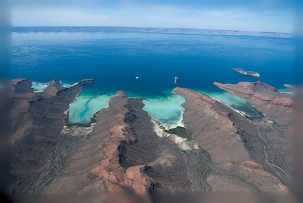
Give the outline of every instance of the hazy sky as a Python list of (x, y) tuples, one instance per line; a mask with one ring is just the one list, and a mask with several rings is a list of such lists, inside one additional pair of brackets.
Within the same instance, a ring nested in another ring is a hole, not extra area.
[(13, 26), (121, 26), (144, 27), (190, 28), (216, 29), (235, 30), (260, 31), (289, 32), (293, 32), (293, 7), (292, 0), (190, 0), (121, 0), (8, 0), (11, 12), (11, 19)]

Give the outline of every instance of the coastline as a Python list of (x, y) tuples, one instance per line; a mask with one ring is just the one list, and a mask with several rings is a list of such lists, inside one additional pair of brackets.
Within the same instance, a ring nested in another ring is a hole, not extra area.
[[(82, 117), (88, 120), (90, 121), (86, 123), (76, 122), (70, 122), (69, 119), (71, 118), (68, 118), (68, 124), (71, 125), (85, 126), (89, 126), (92, 122), (91, 120), (93, 120), (95, 115), (101, 110), (109, 107), (109, 103), (111, 99), (117, 96), (117, 94), (109, 95), (110, 94), (98, 95), (84, 95), (83, 98), (79, 98), (81, 97), (81, 92), (83, 95), (83, 91), (81, 91), (75, 98), (74, 102), (70, 104), (70, 106), (68, 110), (70, 112), (74, 110), (77, 110), (77, 107), (74, 107), (73, 109), (72, 105), (76, 105), (78, 101), (79, 102), (83, 102), (76, 98), (78, 98), (82, 99), (86, 97), (89, 97), (89, 100), (85, 101), (89, 103), (91, 102), (95, 102), (96, 99), (97, 101), (99, 97), (107, 97), (103, 99), (109, 100), (103, 103), (107, 105), (96, 107), (96, 109), (92, 111), (93, 115), (88, 117), (85, 115)], [(85, 107), (85, 108), (80, 111), (80, 112), (88, 110), (91, 107)], [(83, 108), (83, 105), (80, 105), (80, 109)], [(98, 102), (98, 104), (103, 104), (102, 102)], [(85, 118), (86, 116), (87, 118)], [(92, 101), (93, 100), (95, 101)]]
[[(213, 96), (212, 93), (205, 92), (204, 90), (196, 90), (196, 91), (206, 95), (219, 102), (227, 106), (243, 116), (249, 118), (254, 118), (263, 117), (263, 114), (262, 114), (258, 111), (251, 104), (249, 107), (259, 114), (257, 115), (251, 115), (234, 107), (227, 102)], [(183, 106), (181, 103), (180, 108), (181, 106), (180, 117), (177, 122), (172, 123), (168, 122), (163, 122), (151, 113), (145, 108), (142, 109), (147, 112), (150, 116), (158, 122), (160, 126), (164, 127), (165, 130), (173, 129), (179, 126), (180, 127), (184, 127), (183, 116), (185, 110)], [(107, 104), (107, 105), (99, 109), (91, 116), (89, 117), (90, 121), (86, 123), (76, 122), (71, 122), (69, 121), (70, 117), (68, 115), (67, 119), (67, 123), (66, 125), (70, 126), (75, 125), (73, 126), (78, 126), (89, 127), (91, 124), (95, 114), (99, 111), (104, 108), (108, 108), (109, 106), (109, 100)], [(78, 100), (77, 99), (82, 92), (83, 94), (83, 87), (81, 87), (81, 92), (78, 93), (71, 104), (69, 104), (69, 109), (68, 109), (66, 114), (70, 114), (71, 112), (71, 106), (76, 104)], [(66, 85), (62, 87), (66, 88), (70, 88), (80, 83), (78, 82), (75, 83), (71, 85)], [(33, 83), (46, 85), (50, 83), (42, 83), (33, 81)], [(174, 95), (179, 95), (172, 91), (170, 92)], [(239, 98), (245, 102), (247, 102), (246, 100), (240, 97)], [(40, 91), (34, 91), (37, 92), (43, 92), (43, 90), (38, 90)], [(290, 92), (286, 92), (284, 93), (291, 94), (291, 92)], [(112, 95), (110, 99), (116, 95)], [(139, 98), (137, 97), (129, 97), (132, 98)], [(279, 92), (283, 92), (282, 91), (278, 89)], [(230, 94), (234, 97), (236, 95)], [(60, 79), (60, 83), (62, 84), (62, 82)], [(97, 96), (93, 96), (94, 98)], [(147, 101), (146, 99), (143, 100)]]
[(166, 130), (162, 128), (164, 126), (159, 125), (158, 121), (153, 118), (151, 118), (151, 122), (153, 123), (153, 130), (157, 135), (158, 136), (162, 138), (166, 137), (169, 138), (176, 143), (179, 148), (184, 151), (190, 151), (199, 149), (199, 147), (196, 141), (181, 137), (176, 134), (166, 132)]
[[(49, 83), (48, 81), (48, 83), (44, 83), (40, 82), (32, 81), (31, 87), (34, 91), (34, 93), (38, 93), (43, 92), (46, 87), (48, 87)], [(40, 88), (38, 88), (38, 85), (40, 85)]]
[[(175, 128), (179, 126), (180, 127), (184, 127), (183, 116), (185, 110), (182, 103), (181, 103), (180, 108), (181, 106), (180, 117), (178, 121), (179, 122), (171, 123), (162, 122), (154, 116), (148, 110), (143, 108), (143, 110), (147, 112), (151, 117), (159, 122), (159, 124), (167, 130)], [(232, 107), (222, 100), (212, 96), (212, 94), (204, 91), (198, 91), (200, 90), (197, 91), (210, 97), (219, 102), (222, 103), (237, 112), (243, 116), (250, 118), (254, 118), (259, 116), (252, 116), (246, 113), (245, 112)], [(88, 127), (90, 126), (92, 122), (90, 121), (87, 123), (75, 122), (73, 123), (69, 122), (70, 117), (68, 115), (67, 120), (68, 126), (73, 126), (71, 125), (79, 126)], [(84, 92), (81, 86), (81, 90), (76, 96), (71, 104), (69, 104), (69, 108), (67, 111), (69, 115), (71, 111), (71, 106), (76, 104), (78, 100), (76, 99)], [(99, 111), (104, 108), (108, 108), (109, 106), (109, 102), (108, 100), (108, 104), (100, 109), (89, 118), (91, 120), (93, 119), (95, 114)], [(78, 82), (75, 83), (70, 85), (63, 85), (62, 87), (66, 88), (70, 88), (80, 83)], [(33, 82), (33, 83), (45, 85), (47, 85), (50, 83), (42, 83), (34, 81)], [(38, 92), (43, 92), (43, 90), (37, 90), (33, 92), (35, 92), (40, 93)], [(170, 92), (174, 95), (179, 95), (172, 91)], [(115, 96), (117, 95), (111, 95), (110, 99)], [(256, 109), (251, 106), (249, 107), (253, 109), (256, 111)], [(258, 117), (262, 117), (261, 113), (257, 111), (258, 112), (260, 116)], [(138, 97), (128, 97), (131, 98), (140, 98)], [(60, 79), (60, 83), (62, 86), (62, 82)], [(96, 95), (91, 97), (96, 98)], [(244, 101), (247, 101), (242, 99), (244, 98), (240, 98)], [(105, 95), (101, 95), (99, 96), (103, 96)], [(147, 101), (146, 99), (143, 100)], [(146, 106), (146, 104), (143, 105)]]
[(163, 130), (168, 130), (173, 129), (179, 126), (180, 127), (185, 127), (183, 122), (183, 118), (184, 108), (182, 110), (181, 117), (177, 124), (172, 124), (162, 123), (157, 119), (154, 117), (147, 111), (143, 109), (145, 111), (146, 111), (153, 121), (154, 122), (158, 123), (156, 124), (163, 128), (165, 129)]
[(64, 87), (69, 88), (74, 86), (78, 84), (80, 83), (78, 82), (74, 83), (70, 85), (64, 85), (61, 80), (60, 82), (63, 88)]
[[(185, 110), (183, 106), (182, 106), (185, 102), (185, 100), (186, 99), (181, 96), (171, 91), (171, 95), (169, 95), (167, 96), (175, 96), (182, 98), (184, 101), (183, 103), (183, 100), (179, 107), (178, 108), (180, 107), (180, 110), (177, 111), (180, 111), (180, 117), (179, 117), (177, 122), (172, 123), (168, 122), (163, 122), (159, 121), (162, 119), (156, 117), (155, 115), (151, 115), (153, 114), (148, 108), (150, 100), (148, 100), (144, 99), (143, 102), (144, 106), (142, 109), (148, 113), (150, 117), (157, 121), (159, 124), (161, 126), (167, 130), (175, 128), (179, 126), (180, 127), (184, 127), (183, 118), (184, 110)], [(171, 102), (168, 98), (165, 102), (175, 104), (176, 101), (172, 100)], [(153, 100), (156, 101), (157, 104), (159, 102), (161, 105), (161, 100), (163, 99), (155, 99)], [(161, 109), (159, 109), (159, 112), (161, 112)], [(147, 102), (144, 102), (145, 101)]]
[[(88, 149), (95, 149), (98, 153), (99, 147), (107, 143), (109, 138), (116, 143), (109, 149), (115, 152), (108, 160), (115, 160), (118, 165), (112, 165), (120, 168), (111, 168), (106, 172), (119, 171), (121, 167), (138, 165), (143, 166), (141, 160), (148, 165), (143, 168), (149, 170), (148, 175), (153, 175), (152, 170), (163, 171), (163, 167), (157, 168), (160, 162), (166, 168), (166, 160), (176, 161), (168, 171), (174, 171), (177, 166), (182, 172), (185, 165), (195, 170), (198, 162), (203, 165), (214, 163), (226, 170), (228, 179), (232, 181), (234, 172), (246, 181), (259, 184), (263, 187), (268, 185), (274, 188), (279, 181), (284, 181), (283, 177), (275, 175), (275, 170), (269, 172), (270, 182), (263, 183), (258, 181), (263, 180), (264, 176), (257, 176), (261, 179), (252, 179), (250, 175), (242, 171), (243, 166), (250, 160), (258, 164), (265, 162), (271, 166), (277, 166), (282, 170), (287, 171), (287, 167), (282, 163), (271, 160), (270, 151), (259, 138), (261, 132), (263, 136), (272, 137), (272, 134), (267, 134), (267, 129), (257, 128), (261, 124), (265, 127), (276, 126), (275, 120), (253, 119), (249, 120), (244, 116), (237, 113), (220, 100), (187, 88), (176, 88), (172, 90), (172, 95), (180, 95), (156, 101), (150, 103), (153, 114), (143, 109), (144, 105), (142, 98), (129, 99), (125, 93), (121, 92), (111, 99), (108, 108), (97, 111), (92, 117), (89, 123), (85, 125), (76, 123), (68, 124), (70, 113), (69, 109), (71, 105), (75, 104), (87, 80), (72, 88), (60, 88), (59, 93), (52, 92), (51, 97), (45, 93), (41, 94), (44, 99), (40, 100), (45, 108), (38, 109), (38, 113), (31, 111), (36, 118), (31, 132), (36, 134), (36, 128), (40, 128), (38, 135), (44, 136), (45, 125), (41, 125), (40, 121), (45, 115), (51, 117), (58, 117), (53, 124), (57, 126), (57, 144), (49, 143), (55, 153), (49, 157), (52, 162), (61, 143), (64, 138), (63, 153), (66, 147), (73, 144), (74, 148), (68, 152), (73, 155), (76, 149), (81, 154)], [(88, 106), (85, 100), (91, 101), (92, 95), (81, 100), (76, 107), (75, 115), (80, 118), (88, 112), (82, 109), (83, 103), (91, 114), (99, 102), (98, 98)], [(28, 191), (40, 191), (40, 185), (46, 188), (49, 187), (42, 177), (36, 184), (35, 179), (27, 181), (34, 186)], [(31, 92), (29, 82), (24, 83), (24, 89), (15, 88), (17, 96), (23, 96), (25, 89)], [(28, 142), (25, 138), (21, 146), (15, 146), (18, 149), (26, 149), (22, 145), (27, 146)], [(82, 158), (85, 165), (91, 156), (91, 152)], [(162, 114), (162, 123), (151, 115), (158, 115), (160, 119)], [(205, 163), (201, 163), (202, 155), (208, 157)], [(282, 129), (277, 126), (277, 130), (269, 133), (277, 134)], [(195, 176), (199, 184), (199, 177), (206, 176), (200, 173)], [(36, 97), (40, 95), (32, 93), (24, 96)], [(44, 120), (44, 124), (51, 125), (52, 120)], [(58, 83), (50, 84), (50, 88), (58, 87)], [(43, 160), (47, 159), (49, 154), (46, 150)], [(52, 180), (61, 181), (56, 174)], [(51, 137), (54, 131), (50, 130), (47, 135)], [(98, 163), (100, 160), (100, 154), (96, 153)], [(57, 167), (58, 162), (53, 162), (52, 167)], [(42, 150), (44, 146), (43, 142), (37, 142), (37, 146), (41, 143)], [(28, 105), (35, 110), (37, 105)], [(167, 121), (168, 125), (162, 125), (163, 121)], [(186, 158), (183, 165), (178, 164)], [(88, 173), (91, 174), (91, 168), (87, 168)], [(88, 176), (87, 183), (92, 183)], [(270, 91), (277, 93), (272, 87)], [(56, 113), (56, 107), (61, 108)], [(92, 159), (92, 165), (97, 163)], [(89, 141), (93, 145), (86, 145)], [(65, 166), (59, 169), (66, 170)], [(16, 113), (15, 118), (20, 118)], [(29, 132), (25, 128), (24, 133)], [(68, 157), (64, 163), (68, 163)], [(64, 118), (65, 124), (61, 122)], [(175, 123), (170, 125), (169, 121)], [(259, 170), (264, 166), (260, 165)], [(176, 159), (170, 155), (175, 155)], [(190, 156), (188, 160), (185, 156)], [(186, 177), (191, 177), (192, 173)], [(134, 136), (130, 139), (129, 135)]]
[[(236, 95), (230, 93), (230, 92), (222, 90), (219, 87), (220, 92), (212, 93), (213, 92), (208, 92), (204, 90), (193, 90), (199, 93), (204, 94), (217, 101), (232, 109), (243, 116), (250, 118), (262, 117), (262, 114), (258, 111), (245, 99)], [(247, 113), (244, 111), (242, 111), (233, 107), (233, 105), (244, 105), (245, 108), (249, 108), (251, 109), (249, 110), (256, 111), (251, 113), (256, 113), (259, 115), (257, 116), (251, 115)], [(224, 101), (225, 100), (220, 99), (213, 95), (222, 95), (222, 97), (227, 99), (230, 98), (239, 100), (242, 103), (237, 103), (237, 101), (233, 101), (230, 103), (229, 104), (228, 100)]]

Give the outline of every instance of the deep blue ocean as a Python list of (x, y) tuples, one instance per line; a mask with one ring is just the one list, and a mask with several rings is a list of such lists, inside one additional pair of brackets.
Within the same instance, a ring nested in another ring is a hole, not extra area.
[[(243, 81), (262, 81), (277, 88), (283, 88), (283, 84), (293, 84), (294, 56), (293, 39), (265, 36), (226, 35), (208, 34), (149, 33), (135, 30), (131, 32), (108, 31), (104, 32), (46, 32), (42, 31), (36, 32), (12, 32), (12, 39), (11, 78), (26, 78), (39, 82), (48, 82), (56, 78), (60, 78), (62, 82), (71, 84), (85, 78), (94, 78), (95, 82), (86, 86), (83, 93), (87, 95), (98, 95), (113, 94), (118, 90), (122, 90), (134, 97), (143, 97), (147, 99), (164, 98), (169, 96), (172, 89), (177, 86), (189, 88), (199, 91), (218, 94), (223, 92), (213, 85), (213, 82), (228, 83), (237, 83)], [(241, 68), (247, 70), (252, 70), (260, 73), (261, 77), (257, 78), (242, 75), (235, 72), (230, 68)], [(179, 84), (174, 83), (174, 76), (180, 77)], [(137, 75), (140, 79), (136, 80)]]

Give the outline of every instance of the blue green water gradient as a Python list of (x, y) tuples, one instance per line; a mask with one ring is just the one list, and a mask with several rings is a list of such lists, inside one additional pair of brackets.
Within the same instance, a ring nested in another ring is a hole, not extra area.
[[(283, 84), (292, 84), (294, 59), (293, 39), (287, 38), (260, 36), (248, 36), (195, 34), (149, 33), (135, 29), (131, 32), (123, 32), (114, 29), (100, 32), (79, 31), (73, 32), (50, 32), (45, 28), (39, 28), (34, 32), (29, 29), (25, 32), (12, 32), (12, 43), (11, 78), (27, 78), (37, 82), (47, 83), (55, 78), (60, 78), (63, 84), (73, 84), (85, 78), (92, 78), (96, 81), (83, 87), (83, 91), (70, 108), (70, 122), (76, 122), (86, 123), (98, 109), (106, 107), (109, 98), (119, 90), (126, 92), (130, 97), (142, 97), (146, 99), (144, 109), (156, 119), (167, 124), (176, 123), (182, 112), (181, 99), (174, 96), (171, 92), (176, 86), (188, 88), (205, 93), (250, 116), (255, 116), (257, 112), (245, 101), (221, 90), (212, 84), (213, 82), (228, 83), (236, 83), (244, 81), (253, 82), (260, 80), (277, 88), (283, 88)], [(230, 69), (236, 67), (255, 71), (260, 73), (261, 77), (257, 78), (241, 75)], [(179, 84), (175, 84), (174, 80), (176, 76), (180, 78)], [(42, 86), (36, 84), (36, 90), (41, 90)], [(140, 76), (139, 81), (134, 78)]]

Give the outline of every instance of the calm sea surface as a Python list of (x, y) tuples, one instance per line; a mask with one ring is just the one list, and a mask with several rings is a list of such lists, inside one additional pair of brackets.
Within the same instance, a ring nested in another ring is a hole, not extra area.
[[(285, 83), (293, 84), (294, 51), (292, 38), (284, 38), (252, 36), (204, 35), (133, 32), (132, 32), (107, 31), (107, 32), (13, 32), (12, 37), (13, 41), (12, 52), (11, 78), (27, 78), (37, 82), (47, 83), (55, 78), (60, 78), (63, 84), (71, 84), (85, 78), (94, 78), (95, 82), (86, 86), (78, 98), (76, 103), (71, 106), (70, 123), (87, 123), (91, 115), (101, 108), (106, 107), (110, 98), (119, 90), (125, 91), (129, 96), (146, 98), (144, 109), (162, 123), (175, 123), (180, 119), (182, 109), (180, 106), (185, 100), (181, 97), (171, 94), (171, 90), (176, 86), (189, 88), (206, 93), (222, 101), (228, 105), (251, 116), (257, 116), (257, 112), (252, 109), (248, 103), (219, 89), (212, 84), (214, 81), (224, 83), (237, 83), (243, 81), (262, 81), (277, 88), (282, 88)], [(241, 75), (230, 69), (236, 67), (255, 71), (260, 73), (261, 77), (257, 78)], [(174, 84), (174, 76), (181, 78), (178, 84)], [(134, 79), (138, 76), (139, 80)]]

